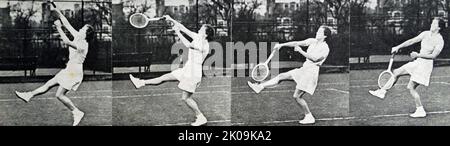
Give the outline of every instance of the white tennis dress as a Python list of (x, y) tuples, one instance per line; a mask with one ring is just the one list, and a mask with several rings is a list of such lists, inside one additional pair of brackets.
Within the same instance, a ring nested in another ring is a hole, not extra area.
[(55, 77), (56, 78), (59, 85), (68, 90), (72, 90), (76, 91), (81, 83), (83, 79), (83, 63), (85, 59), (88, 52), (88, 43), (86, 42), (76, 42), (78, 47), (77, 49), (70, 47), (69, 48), (69, 60), (66, 65), (66, 68), (60, 71)]
[(302, 67), (286, 72), (291, 75), (293, 79), (296, 83), (296, 89), (301, 90), (312, 95), (313, 95), (315, 90), (317, 86), (319, 74), (319, 69), (320, 67), (326, 59), (329, 53), (329, 48), (326, 42), (318, 42), (318, 40), (314, 38), (310, 38), (310, 39), (305, 40), (305, 42), (308, 46), (307, 50), (307, 54), (317, 57), (324, 57), (324, 59), (318, 62), (314, 62), (308, 59), (304, 62)]
[[(417, 58), (417, 59), (402, 66), (401, 68), (404, 68), (411, 76), (410, 80), (423, 85), (425, 86), (429, 86), (430, 79), (433, 68), (433, 59)], [(423, 31), (418, 37), (422, 38), (421, 39), (421, 45), (420, 54), (430, 54), (438, 47), (443, 47), (444, 45), (444, 41), (441, 35), (439, 34), (432, 36), (432, 32), (430, 31)]]
[(179, 82), (178, 87), (183, 90), (189, 92), (194, 93), (196, 89), (200, 84), (202, 76), (202, 65), (209, 52), (210, 48), (208, 42), (204, 45), (202, 41), (204, 40), (196, 39), (192, 41), (193, 48), (189, 48), (188, 55), (188, 59), (185, 64), (183, 68), (179, 68), (171, 72), (171, 73)]

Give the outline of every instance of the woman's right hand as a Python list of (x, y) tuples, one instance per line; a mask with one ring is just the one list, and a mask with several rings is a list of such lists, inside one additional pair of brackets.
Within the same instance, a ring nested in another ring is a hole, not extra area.
[(63, 26), (62, 25), (60, 20), (56, 20), (54, 23), (55, 26), (59, 27)]
[(175, 20), (168, 15), (165, 15), (163, 16), (166, 20), (174, 22), (173, 21)]

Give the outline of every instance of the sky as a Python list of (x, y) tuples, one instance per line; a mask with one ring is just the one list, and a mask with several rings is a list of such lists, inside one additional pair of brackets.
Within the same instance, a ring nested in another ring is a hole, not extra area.
[[(37, 0), (33, 3), (32, 1), (27, 1), (21, 2), (23, 8), (31, 8), (31, 6), (34, 6), (34, 9), (37, 10), (37, 13), (31, 17), (32, 20), (37, 22), (41, 21), (42, 17), (42, 7), (41, 9), (42, 0)], [(59, 1), (80, 1), (78, 2), (55, 2), (55, 4), (60, 10), (64, 10), (69, 9), (74, 10), (74, 4), (79, 3), (81, 4), (81, 0), (56, 0)], [(17, 0), (15, 1), (4, 0), (0, 0), (0, 8), (4, 8), (7, 6), (7, 2), (9, 1), (9, 4), (12, 5), (17, 4), (18, 2)], [(83, 0), (86, 1), (90, 1), (88, 0)]]

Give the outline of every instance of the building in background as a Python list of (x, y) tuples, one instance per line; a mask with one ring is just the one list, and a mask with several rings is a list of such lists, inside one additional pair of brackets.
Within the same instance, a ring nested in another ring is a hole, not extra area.
[(10, 14), (10, 8), (9, 3), (5, 6), (7, 7), (0, 8), (0, 30), (3, 27), (10, 27), (12, 23), (12, 22), (11, 18), (9, 14)]

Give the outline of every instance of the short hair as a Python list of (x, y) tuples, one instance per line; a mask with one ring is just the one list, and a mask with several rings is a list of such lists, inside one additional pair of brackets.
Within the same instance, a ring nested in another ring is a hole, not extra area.
[(210, 25), (206, 25), (205, 24), (206, 28), (205, 32), (207, 36), (206, 38), (208, 41), (212, 41), (213, 40), (215, 35), (215, 31), (213, 27)]
[(89, 41), (90, 41), (94, 38), (95, 34), (94, 27), (92, 25), (88, 24), (84, 25), (87, 27), (86, 34), (86, 40)]

